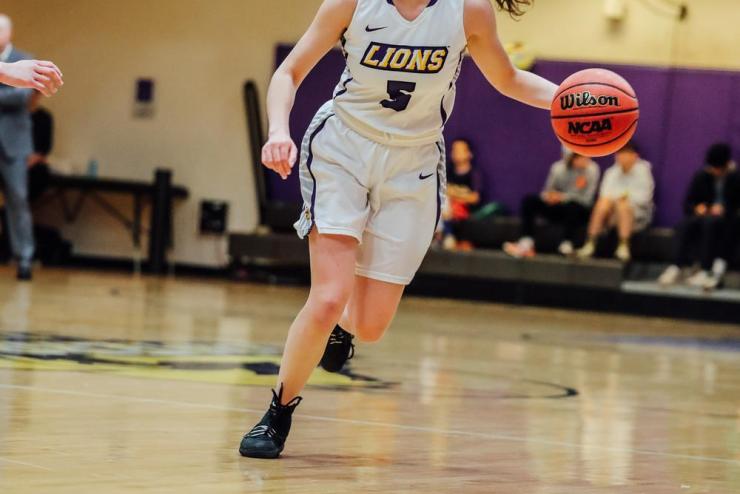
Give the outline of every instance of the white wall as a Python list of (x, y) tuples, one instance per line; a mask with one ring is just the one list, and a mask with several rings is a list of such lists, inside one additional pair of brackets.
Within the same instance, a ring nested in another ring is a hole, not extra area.
[[(4, 0), (0, 9), (12, 16), (16, 24), (16, 45), (41, 57), (53, 58), (64, 69), (66, 84), (61, 94), (47, 102), (57, 119), (57, 142), (55, 154), (82, 170), (91, 156), (101, 161), (101, 175), (128, 178), (150, 179), (155, 165), (173, 168), (176, 181), (190, 188), (191, 199), (176, 209), (176, 261), (216, 266), (225, 261), (225, 241), (197, 235), (197, 205), (203, 197), (230, 201), (230, 230), (248, 231), (256, 227), (256, 206), (240, 88), (246, 78), (256, 79), (264, 93), (272, 68), (275, 43), (296, 41), (310, 21), (321, 0)], [(501, 15), (501, 37), (506, 40), (524, 40), (542, 57), (640, 63), (740, 68), (738, 21), (740, 17), (740, 0), (691, 0), (692, 18), (676, 31), (674, 22), (653, 16), (638, 0), (630, 0), (630, 16), (618, 30), (608, 24), (601, 15), (602, 0), (536, 0), (536, 7), (519, 23)], [(77, 252), (96, 255), (124, 256), (132, 253), (126, 232), (91, 206), (78, 224), (65, 226), (63, 233), (74, 241)], [(139, 77), (153, 77), (157, 84), (157, 114), (153, 120), (132, 119), (134, 80)], [(49, 206), (41, 214), (47, 221), (62, 224), (57, 208)], [(679, 42), (674, 52), (669, 41), (675, 33)]]

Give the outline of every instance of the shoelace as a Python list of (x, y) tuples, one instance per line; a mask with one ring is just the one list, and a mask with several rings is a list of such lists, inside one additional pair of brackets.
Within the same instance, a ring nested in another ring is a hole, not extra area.
[(350, 346), (350, 353), (346, 360), (351, 360), (355, 354), (355, 347), (352, 341), (352, 336), (348, 333), (342, 330), (338, 331), (333, 331), (329, 338), (328, 345), (335, 345), (339, 344), (344, 345), (348, 343)]
[[(274, 399), (270, 405), (269, 412), (273, 420), (283, 413), (290, 411), (291, 412), (299, 405), (302, 400), (300, 396), (295, 398), (285, 405), (280, 404), (283, 392), (282, 385), (278, 394), (273, 389), (272, 391)], [(271, 439), (275, 438), (279, 434), (272, 425), (261, 424), (254, 427), (247, 435), (247, 437), (260, 437), (265, 436)]]

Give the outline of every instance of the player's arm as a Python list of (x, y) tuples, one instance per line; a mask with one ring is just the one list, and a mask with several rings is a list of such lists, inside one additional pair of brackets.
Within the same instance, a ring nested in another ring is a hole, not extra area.
[(50, 96), (56, 93), (63, 84), (62, 72), (52, 62), (31, 60), (24, 60), (13, 63), (0, 63), (0, 83), (18, 88), (27, 89), (34, 89), (40, 92), (46, 96)]
[(262, 150), (262, 160), (264, 165), (280, 174), (282, 178), (286, 179), (297, 159), (297, 149), (290, 136), (289, 119), (298, 87), (313, 68), (336, 44), (351, 21), (356, 5), (356, 0), (324, 0), (315, 18), (307, 31), (274, 74), (268, 91), (267, 108), (269, 123), (269, 134), (268, 141)]
[(520, 70), (514, 67), (508, 55), (504, 49), (498, 37), (494, 9), (489, 0), (465, 0), (464, 22), (469, 52), (478, 67), (489, 82), (504, 95), (529, 105), (549, 110), (557, 90), (557, 86), (543, 78), (532, 73)]

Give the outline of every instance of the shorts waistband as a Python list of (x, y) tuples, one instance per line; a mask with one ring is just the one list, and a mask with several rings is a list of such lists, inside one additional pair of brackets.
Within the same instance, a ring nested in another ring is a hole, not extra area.
[(437, 143), (442, 139), (442, 132), (436, 132), (423, 135), (411, 137), (398, 135), (380, 131), (369, 126), (350, 115), (339, 105), (333, 105), (334, 112), (347, 127), (364, 137), (378, 143), (389, 146), (404, 147), (414, 147)]

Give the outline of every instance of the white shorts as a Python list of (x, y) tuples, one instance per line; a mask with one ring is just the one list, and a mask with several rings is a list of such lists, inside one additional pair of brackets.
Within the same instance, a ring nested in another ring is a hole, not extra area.
[(331, 102), (321, 108), (308, 129), (301, 148), (300, 177), (304, 207), (301, 217), (295, 225), (298, 235), (304, 239), (315, 226), (321, 234), (347, 235), (359, 240), (356, 274), (372, 279), (403, 285), (410, 283), (427, 253), (439, 221), (446, 183), (445, 147), (441, 135), (438, 143), (412, 147), (390, 146), (373, 141), (348, 128), (333, 111)]

